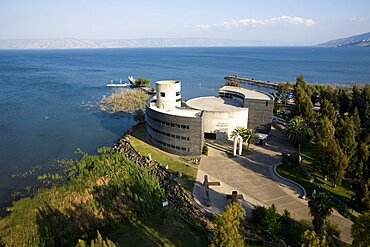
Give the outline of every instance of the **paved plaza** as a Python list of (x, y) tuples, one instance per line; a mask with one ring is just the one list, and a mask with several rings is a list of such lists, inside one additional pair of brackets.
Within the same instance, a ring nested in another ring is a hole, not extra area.
[[(293, 152), (294, 148), (279, 130), (273, 129), (272, 132), (273, 136), (267, 146), (257, 146), (251, 145), (252, 154), (246, 156), (228, 157), (232, 151), (232, 143), (228, 144), (209, 141), (207, 144), (209, 148), (208, 156), (202, 156), (197, 175), (197, 181), (193, 193), (196, 200), (206, 209), (211, 212), (221, 213), (229, 202), (225, 197), (235, 190), (242, 194), (244, 199), (240, 200), (247, 210), (247, 215), (250, 215), (250, 210), (256, 205), (271, 206), (273, 203), (281, 214), (286, 209), (290, 211), (293, 218), (297, 220), (305, 219), (311, 221), (307, 200), (299, 198), (302, 191), (298, 186), (281, 179), (273, 173), (273, 167), (280, 163), (281, 152)], [(335, 211), (329, 219), (329, 220), (340, 225), (342, 231), (341, 238), (347, 242), (351, 241), (350, 230), (352, 222)], [(221, 186), (210, 186), (210, 207), (205, 207), (205, 197), (204, 188), (202, 184), (204, 180), (204, 175), (208, 175), (209, 182), (220, 182)]]

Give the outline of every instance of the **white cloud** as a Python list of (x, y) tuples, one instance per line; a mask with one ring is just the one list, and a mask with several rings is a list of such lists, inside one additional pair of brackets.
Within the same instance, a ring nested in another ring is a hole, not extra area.
[(350, 21), (357, 22), (361, 22), (366, 20), (366, 18), (364, 17), (353, 17), (349, 19)]
[(196, 27), (199, 29), (206, 30), (210, 28), (210, 25), (206, 24), (198, 24)]
[(207, 30), (213, 27), (214, 28), (218, 28), (233, 29), (250, 26), (253, 27), (271, 25), (280, 25), (284, 24), (295, 25), (307, 26), (308, 27), (316, 24), (316, 23), (313, 19), (309, 18), (310, 19), (306, 19), (299, 17), (293, 17), (287, 16), (283, 15), (285, 16), (271, 18), (267, 19), (258, 20), (251, 18), (252, 19), (247, 18), (243, 19), (227, 21), (221, 23), (217, 23), (212, 25), (206, 24), (202, 24), (195, 26), (199, 29)]

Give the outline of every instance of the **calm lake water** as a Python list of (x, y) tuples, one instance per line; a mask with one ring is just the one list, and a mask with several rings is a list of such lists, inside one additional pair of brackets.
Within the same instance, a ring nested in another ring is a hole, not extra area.
[(108, 95), (113, 91), (104, 86), (112, 79), (117, 80), (123, 78), (125, 82), (128, 75), (147, 78), (154, 82), (161, 79), (177, 79), (182, 81), (182, 95), (186, 99), (198, 96), (216, 95), (218, 87), (224, 82), (223, 76), (234, 74), (246, 77), (277, 82), (284, 81), (294, 81), (298, 75), (303, 74), (309, 83), (327, 83), (350, 84), (354, 82), (370, 83), (370, 48), (328, 48), (306, 47), (284, 48), (262, 48), (184, 48), (126, 49), (48, 50), (0, 51), (0, 206), (11, 193), (28, 185), (27, 176), (20, 176), (35, 166), (44, 169), (56, 159), (69, 158), (76, 158), (74, 151), (80, 147), (84, 152), (93, 153), (98, 147), (111, 145), (135, 122), (128, 116), (116, 119), (96, 110), (87, 110), (81, 107), (82, 103), (95, 102), (104, 95)]

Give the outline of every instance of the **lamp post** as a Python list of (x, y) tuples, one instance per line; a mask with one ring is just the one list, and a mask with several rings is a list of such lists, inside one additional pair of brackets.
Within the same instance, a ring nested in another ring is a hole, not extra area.
[(299, 165), (303, 164), (302, 163), (302, 159), (300, 151), (301, 147), (300, 143), (298, 149), (298, 153)]

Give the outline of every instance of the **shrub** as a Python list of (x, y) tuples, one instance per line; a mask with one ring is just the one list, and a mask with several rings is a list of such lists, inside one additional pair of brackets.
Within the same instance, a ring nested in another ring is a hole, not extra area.
[(143, 78), (139, 78), (135, 80), (134, 84), (135, 86), (144, 87), (148, 87), (150, 84), (150, 80), (148, 80)]
[(203, 145), (202, 154), (207, 155), (208, 155), (208, 146), (205, 145), (204, 147)]
[(299, 163), (298, 154), (296, 153), (290, 153), (292, 154), (287, 153), (283, 153), (282, 156), (282, 162), (283, 166), (287, 168), (288, 170), (292, 170), (297, 167), (298, 167)]

